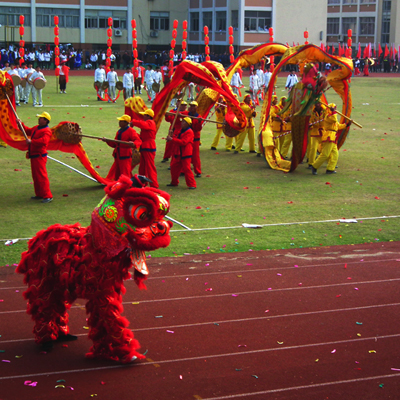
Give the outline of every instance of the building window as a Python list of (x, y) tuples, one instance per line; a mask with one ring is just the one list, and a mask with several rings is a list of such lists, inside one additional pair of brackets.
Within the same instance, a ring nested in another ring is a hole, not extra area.
[(239, 23), (238, 10), (232, 10), (231, 13), (231, 26), (235, 29), (233, 30), (237, 30), (239, 26)]
[(123, 29), (127, 28), (127, 11), (105, 11), (89, 10), (85, 10), (85, 28), (87, 29), (108, 28), (108, 19), (110, 16), (113, 20), (113, 28)]
[(346, 36), (348, 32), (349, 29), (352, 29), (352, 32), (356, 32), (357, 22), (357, 21), (356, 17), (351, 17), (347, 18), (342, 18), (342, 34)]
[(373, 3), (371, 4), (376, 4), (376, 0), (360, 0), (360, 4), (369, 4)]
[(269, 27), (271, 27), (272, 12), (268, 11), (245, 11), (245, 20), (244, 18), (245, 31), (268, 31)]
[(344, 6), (346, 4), (358, 4), (358, 0), (343, 0), (343, 2)]
[(216, 31), (222, 32), (226, 32), (226, 27), (227, 23), (226, 18), (226, 11), (219, 11), (217, 12), (216, 13)]
[(328, 0), (328, 5), (335, 5), (339, 4), (340, 6), (340, 0)]
[(80, 28), (79, 18), (80, 20), (80, 13), (79, 9), (66, 9), (48, 8), (44, 8), (38, 7), (36, 10), (36, 27), (54, 27), (54, 17), (58, 15), (59, 21), (58, 27), (62, 28)]
[(203, 25), (208, 27), (208, 28), (211, 33), (213, 30), (213, 26), (212, 21), (213, 17), (212, 12), (203, 12)]
[(169, 12), (150, 12), (150, 29), (153, 30), (163, 30), (167, 31), (170, 29), (169, 26)]
[(195, 32), (199, 32), (199, 12), (191, 12), (190, 15), (190, 31)]
[(375, 17), (360, 17), (359, 24), (359, 35), (368, 36), (374, 36), (375, 32)]
[(31, 26), (31, 13), (30, 8), (26, 7), (0, 7), (0, 24), (3, 26), (20, 26), (19, 21), (19, 16), (23, 14), (25, 18), (24, 21), (24, 26)]
[(339, 33), (340, 19), (338, 18), (328, 18), (327, 21), (327, 35), (339, 35), (340, 31)]

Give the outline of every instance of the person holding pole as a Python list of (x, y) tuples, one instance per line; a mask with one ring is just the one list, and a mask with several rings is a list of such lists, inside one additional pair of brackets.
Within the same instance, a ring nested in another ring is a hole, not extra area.
[(311, 166), (312, 172), (313, 175), (317, 175), (318, 168), (326, 161), (328, 161), (327, 166), (326, 174), (332, 174), (336, 173), (335, 169), (338, 161), (339, 154), (337, 146), (337, 131), (349, 127), (352, 122), (351, 120), (344, 124), (339, 123), (337, 120), (336, 104), (332, 103), (328, 105), (328, 112), (324, 120), (324, 127), (321, 140), (321, 153)]
[(184, 117), (180, 123), (181, 128), (178, 134), (173, 136), (167, 136), (166, 140), (173, 143), (171, 167), (171, 183), (166, 185), (171, 187), (178, 186), (180, 173), (184, 173), (186, 184), (190, 190), (196, 189), (196, 183), (191, 167), (191, 163), (192, 153), (194, 134), (191, 128), (192, 124), (192, 120), (188, 117)]
[[(176, 135), (180, 132), (181, 128), (181, 122), (182, 118), (188, 116), (187, 106), (187, 102), (180, 99), (178, 99), (176, 108), (171, 110), (167, 113), (164, 120), (170, 123), (170, 127), (168, 135), (172, 137)], [(162, 163), (168, 162), (169, 158), (171, 158), (173, 145), (171, 141), (167, 139), (163, 158)]]
[(200, 179), (201, 175), (201, 171), (200, 148), (200, 141), (201, 131), (203, 127), (203, 120), (197, 111), (198, 104), (196, 101), (192, 101), (189, 105), (188, 115), (192, 120), (191, 128), (193, 132), (194, 136), (192, 147), (192, 157), (191, 161), (193, 165), (195, 176)]
[[(132, 178), (132, 148), (139, 149), (142, 143), (142, 141), (136, 131), (129, 126), (132, 118), (128, 115), (125, 114), (118, 118), (120, 130), (119, 128), (114, 141), (103, 137), (102, 140), (107, 143), (108, 146), (114, 148), (113, 155), (115, 160), (106, 178), (114, 181), (118, 180), (121, 175), (125, 175), (130, 178)], [(130, 143), (118, 143), (115, 140), (124, 141)]]
[(32, 178), (33, 178), (35, 194), (31, 199), (36, 200), (42, 200), (41, 203), (48, 203), (53, 200), (53, 196), (50, 190), (50, 186), (46, 167), (47, 159), (47, 146), (52, 135), (52, 132), (48, 125), (51, 120), (50, 113), (44, 112), (36, 115), (38, 118), (38, 125), (31, 128), (27, 127), (22, 121), (17, 118), (17, 121), (25, 137), (28, 148), (27, 158), (29, 158), (31, 163)]
[(130, 125), (141, 129), (140, 134), (140, 138), (142, 142), (140, 150), (141, 158), (140, 156), (139, 175), (143, 175), (150, 179), (150, 187), (157, 188), (159, 187), (157, 177), (157, 170), (155, 165), (156, 145), (155, 141), (157, 130), (156, 124), (153, 119), (154, 117), (154, 112), (151, 108), (139, 113), (142, 116), (142, 120), (134, 119), (133, 118)]

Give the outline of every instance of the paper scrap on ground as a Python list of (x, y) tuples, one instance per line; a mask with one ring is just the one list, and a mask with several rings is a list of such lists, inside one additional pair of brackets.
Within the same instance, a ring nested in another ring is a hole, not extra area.
[(250, 224), (244, 223), (243, 222), (242, 227), (247, 228), (249, 228), (258, 229), (263, 227), (260, 225)]

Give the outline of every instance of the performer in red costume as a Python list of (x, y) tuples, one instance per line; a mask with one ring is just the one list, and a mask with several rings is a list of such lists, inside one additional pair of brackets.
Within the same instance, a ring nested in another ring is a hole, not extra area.
[(27, 303), (27, 313), (31, 315), (34, 323), (35, 342), (45, 351), (51, 351), (56, 342), (76, 340), (77, 336), (69, 334), (68, 312), (76, 298), (86, 299), (87, 324), (89, 328), (88, 338), (94, 343), (85, 357), (128, 363), (146, 357), (138, 352), (140, 346), (129, 326), (129, 322), (123, 315), (122, 296), (125, 292), (124, 281), (131, 278), (130, 270), (134, 272), (133, 277), (140, 289), (146, 289), (144, 282), (149, 274), (145, 252), (168, 246), (170, 242), (169, 231), (172, 223), (163, 219), (169, 210), (169, 194), (156, 189), (143, 187), (148, 178), (136, 175), (132, 180), (123, 175), (117, 182), (109, 183), (105, 190), (106, 195), (92, 213), (91, 225), (83, 228), (79, 223), (72, 225), (53, 225), (39, 232), (28, 242), (28, 250), (23, 253), (16, 272), (24, 275), (24, 283), (28, 286), (23, 295)]
[(142, 142), (138, 134), (134, 129), (129, 127), (131, 121), (131, 117), (125, 114), (117, 118), (120, 128), (117, 133), (115, 139), (120, 141), (131, 142), (131, 144), (125, 144), (113, 142), (105, 138), (102, 138), (109, 146), (114, 148), (113, 155), (115, 160), (106, 178), (112, 180), (117, 180), (121, 175), (125, 175), (130, 178), (132, 177), (132, 148), (139, 149)]
[[(200, 149), (200, 139), (201, 131), (203, 126), (202, 123), (203, 119), (196, 119), (198, 118), (201, 118), (197, 110), (198, 103), (196, 101), (192, 101), (189, 105), (188, 117), (192, 119), (192, 124), (191, 128), (194, 134), (193, 146), (192, 163), (194, 168), (194, 172), (196, 177), (201, 177), (201, 170)], [(190, 117), (198, 117), (196, 118), (192, 118)]]
[(143, 120), (132, 119), (131, 126), (141, 128), (140, 137), (142, 141), (140, 150), (141, 154), (139, 169), (139, 174), (144, 175), (151, 180), (150, 187), (157, 188), (159, 187), (157, 177), (157, 172), (154, 161), (156, 153), (156, 144), (155, 139), (157, 130), (155, 122), (153, 121), (154, 115), (154, 111), (148, 108), (146, 111), (138, 113), (143, 116)]
[(66, 86), (69, 81), (69, 69), (70, 69), (67, 65), (67, 60), (64, 60), (60, 63), (62, 64), (58, 66), (59, 70), (59, 79), (60, 93), (66, 93)]
[(51, 191), (46, 167), (47, 159), (47, 146), (52, 135), (52, 132), (48, 125), (51, 120), (50, 113), (44, 112), (37, 115), (38, 119), (38, 124), (32, 128), (28, 127), (19, 120), (18, 121), (23, 127), (28, 137), (26, 141), (28, 145), (28, 149), (27, 158), (29, 158), (31, 162), (31, 166), (32, 176), (34, 184), (35, 196), (30, 198), (34, 200), (42, 200), (42, 203), (48, 203), (52, 201), (53, 197)]
[[(170, 130), (172, 129), (172, 125), (175, 118), (176, 111), (180, 114), (177, 118), (173, 127), (173, 132), (168, 135), (172, 136), (177, 135), (181, 129), (181, 124), (182, 116), (188, 116), (188, 111), (186, 110), (187, 106), (187, 102), (181, 101), (178, 112), (176, 108), (169, 111), (165, 116), (165, 120), (170, 123)], [(163, 163), (168, 161), (172, 154), (172, 142), (167, 140), (166, 144), (163, 159), (162, 161)]]
[(145, 72), (145, 68), (141, 66), (137, 66), (139, 67), (134, 68), (133, 66), (132, 71), (134, 78), (134, 93), (137, 94), (141, 94), (141, 88), (143, 84), (144, 80)]
[(185, 117), (181, 123), (181, 131), (175, 136), (168, 136), (167, 140), (172, 142), (173, 144), (171, 167), (171, 183), (166, 186), (178, 186), (180, 173), (184, 173), (186, 183), (189, 189), (196, 189), (196, 183), (191, 167), (192, 152), (194, 135), (192, 128), (191, 130), (192, 121), (189, 117)]

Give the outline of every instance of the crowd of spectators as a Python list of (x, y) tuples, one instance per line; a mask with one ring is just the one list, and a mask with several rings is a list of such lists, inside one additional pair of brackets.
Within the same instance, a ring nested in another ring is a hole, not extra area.
[[(70, 70), (79, 69), (96, 69), (98, 65), (105, 64), (106, 58), (106, 49), (94, 51), (78, 49), (69, 44), (64, 45), (60, 43), (60, 62), (67, 59), (67, 64)], [(25, 49), (24, 61), (32, 63), (33, 67), (39, 66), (43, 70), (54, 69), (54, 45), (47, 44)], [(398, 59), (398, 55), (393, 59), (386, 57), (382, 53), (381, 57), (369, 59), (371, 72), (399, 72)], [(152, 51), (138, 52), (139, 59), (145, 64), (153, 64), (157, 66), (165, 65), (169, 60), (169, 50), (163, 50), (159, 51)], [(111, 64), (116, 70), (129, 68), (133, 66), (133, 59), (131, 51), (115, 51), (110, 55)], [(7, 50), (5, 46), (0, 49), (1, 53), (0, 68), (4, 68), (6, 63), (13, 64), (18, 64), (20, 58), (18, 46), (14, 45), (10, 45)], [(230, 66), (229, 52), (218, 54), (211, 52), (210, 57), (211, 61), (215, 61), (220, 63), (225, 67)], [(200, 63), (205, 61), (206, 57), (204, 53), (188, 53), (185, 59)], [(178, 65), (182, 60), (182, 54), (177, 52), (174, 56), (174, 66)], [(365, 60), (360, 60), (360, 69), (362, 69)], [(288, 65), (286, 70), (290, 71), (295, 67)], [(325, 70), (324, 65), (320, 65), (320, 70)], [(278, 56), (275, 60), (279, 61)]]

